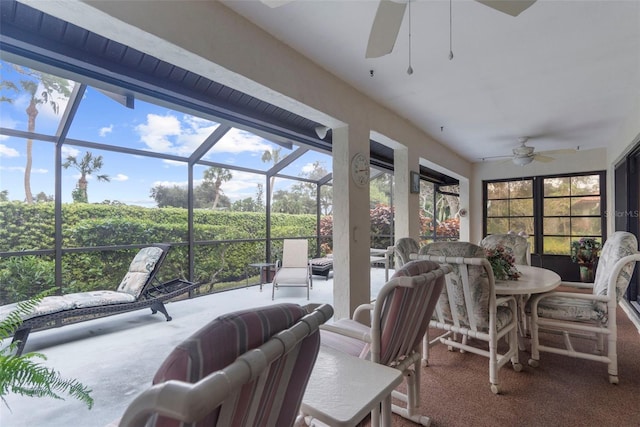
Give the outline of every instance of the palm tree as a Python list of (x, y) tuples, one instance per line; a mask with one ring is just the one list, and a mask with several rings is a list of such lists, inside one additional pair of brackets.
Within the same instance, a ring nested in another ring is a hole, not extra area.
[[(262, 162), (267, 163), (272, 163), (272, 165), (276, 165), (281, 159), (280, 156), (281, 148), (274, 149), (269, 150), (265, 150), (261, 158)], [(269, 202), (273, 201), (273, 196), (275, 180), (275, 175), (270, 178), (269, 190), (270, 192), (270, 198)]]
[[(96, 173), (103, 167), (103, 160), (102, 156), (92, 157), (94, 156), (88, 150), (79, 162), (75, 156), (68, 156), (66, 161), (62, 166), (66, 169), (72, 166), (80, 172), (81, 174), (76, 187), (72, 194), (74, 202), (79, 202), (88, 203), (88, 195), (87, 190), (88, 184), (87, 177)], [(109, 175), (95, 175), (97, 180), (109, 182), (110, 180)]]
[(229, 169), (216, 167), (211, 167), (204, 172), (204, 178), (205, 182), (212, 184), (214, 193), (215, 195), (212, 206), (212, 209), (216, 209), (222, 192), (221, 187), (224, 182), (228, 182), (232, 179), (232, 175)]
[[(13, 65), (14, 69), (26, 78), (19, 81), (20, 88), (12, 81), (4, 80), (0, 82), (0, 88), (9, 90), (15, 92), (17, 97), (21, 91), (26, 93), (30, 96), (29, 104), (26, 110), (28, 121), (27, 132), (35, 132), (36, 124), (36, 119), (39, 112), (38, 105), (49, 104), (57, 115), (59, 111), (59, 106), (56, 99), (69, 98), (71, 90), (69, 81), (60, 77), (54, 76), (34, 70)], [(32, 166), (33, 139), (27, 139), (25, 174), (24, 177), (25, 201), (30, 204), (33, 203), (30, 178)], [(4, 102), (13, 103), (16, 98), (11, 98), (1, 95), (0, 101)]]

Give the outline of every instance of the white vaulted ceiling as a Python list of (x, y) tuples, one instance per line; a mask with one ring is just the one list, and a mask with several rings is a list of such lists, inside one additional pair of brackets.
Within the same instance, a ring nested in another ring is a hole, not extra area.
[[(640, 1), (580, 1), (539, 0), (517, 17), (509, 16), (472, 0), (452, 0), (452, 25), (450, 33), (450, 2), (446, 0), (415, 0), (411, 2), (411, 65), (414, 72), (409, 76), (409, 15), (405, 14), (398, 38), (392, 53), (381, 58), (364, 59), (368, 36), (378, 4), (377, 0), (331, 1), (295, 0), (273, 9), (256, 0), (227, 0), (224, 4), (367, 95), (401, 115), (470, 161), (477, 161), (487, 157), (511, 154), (520, 137), (530, 136), (528, 144), (540, 151), (579, 147), (583, 149), (603, 147), (621, 137), (620, 131), (631, 123), (640, 124)], [(450, 61), (450, 34), (454, 57)]]

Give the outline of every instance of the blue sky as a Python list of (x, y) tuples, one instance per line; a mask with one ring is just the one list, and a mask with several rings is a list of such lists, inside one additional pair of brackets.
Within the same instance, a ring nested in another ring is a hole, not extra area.
[[(94, 88), (88, 87), (68, 133), (69, 138), (187, 157), (217, 128), (218, 123), (136, 99), (134, 109), (128, 109)], [(93, 156), (102, 155), (104, 165), (99, 173), (109, 175), (111, 182), (100, 182), (90, 177), (88, 188), (89, 201), (118, 200), (127, 204), (156, 206), (149, 194), (152, 187), (161, 183), (167, 185), (187, 185), (187, 168), (185, 163), (91, 149)], [(210, 161), (262, 170), (268, 169), (271, 165), (261, 161), (262, 153), (280, 146), (249, 132), (233, 128), (203, 158)], [(24, 200), (24, 169), (26, 161), (26, 140), (0, 135), (0, 190), (9, 190), (9, 200)], [(31, 190), (34, 196), (43, 190), (48, 195), (54, 195), (54, 144), (34, 140)], [(29, 98), (26, 94), (3, 90), (2, 95), (14, 99), (14, 103), (0, 102), (0, 127), (27, 131), (27, 109)], [(233, 179), (223, 186), (223, 191), (232, 201), (256, 196), (257, 184), (265, 184), (264, 176), (232, 170)], [(36, 133), (54, 135), (67, 104), (65, 97), (55, 97), (60, 109), (57, 115), (49, 105), (40, 105), (35, 128)], [(312, 162), (319, 161), (325, 169), (331, 170), (331, 155), (310, 151), (282, 172), (288, 175), (297, 176), (309, 171)], [(71, 202), (71, 193), (80, 175), (74, 168), (63, 169), (62, 189), (63, 202)], [(17, 82), (25, 77), (19, 74), (7, 62), (1, 61), (0, 66), (1, 80)], [(64, 145), (63, 157), (70, 155), (81, 158), (86, 148)], [(196, 165), (193, 176), (199, 182), (206, 167)], [(286, 188), (292, 182), (278, 178), (275, 190)], [(291, 151), (282, 147), (281, 157)]]

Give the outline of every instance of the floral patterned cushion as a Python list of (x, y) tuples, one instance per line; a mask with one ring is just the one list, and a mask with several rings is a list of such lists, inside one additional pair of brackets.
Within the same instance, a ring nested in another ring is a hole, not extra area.
[[(30, 314), (22, 316), (23, 320), (54, 313), (80, 308), (94, 307), (107, 305), (134, 302), (135, 298), (131, 295), (127, 293), (112, 291), (92, 291), (88, 292), (84, 292), (67, 294), (62, 296), (50, 296), (43, 298), (39, 304), (34, 308)], [(9, 313), (17, 309), (17, 302), (0, 307), (0, 320), (6, 318)]]
[(480, 243), (480, 246), (488, 249), (493, 248), (498, 245), (500, 245), (504, 247), (514, 256), (516, 264), (524, 265), (528, 265), (527, 252), (529, 244), (526, 238), (515, 234), (495, 234), (486, 236)]
[[(470, 328), (469, 315), (465, 303), (460, 265), (452, 264), (453, 271), (447, 275), (447, 285), (440, 297), (436, 311), (436, 317), (440, 322), (453, 323), (452, 309), (456, 312), (461, 326)], [(475, 318), (479, 330), (487, 331), (489, 324), (489, 306), (490, 290), (487, 276), (482, 266), (468, 265), (467, 268), (473, 303), (474, 311), (471, 315)], [(484, 250), (479, 246), (466, 242), (437, 242), (426, 245), (420, 249), (420, 254), (453, 257), (476, 258), (485, 258)], [(513, 314), (509, 308), (500, 306), (497, 311), (497, 326), (498, 330), (511, 322)], [(454, 291), (453, 299), (455, 305), (450, 307), (448, 292)]]
[[(63, 296), (49, 296), (44, 298), (32, 312), (31, 314), (22, 316), (23, 320), (39, 316), (58, 312), (71, 309), (73, 308), (73, 302)], [(9, 314), (17, 309), (18, 303), (12, 303), (0, 307), (0, 320), (4, 320)]]
[[(598, 263), (595, 276), (593, 293), (596, 295), (606, 295), (607, 291), (608, 283), (614, 264), (623, 257), (637, 253), (638, 249), (638, 243), (634, 234), (619, 231), (612, 234), (606, 241), (602, 249)], [(635, 263), (630, 263), (623, 268), (616, 282), (616, 301), (619, 301), (622, 296), (626, 291), (635, 267)]]
[(99, 291), (93, 291), (67, 294), (64, 297), (73, 303), (74, 308), (84, 308), (101, 306), (115, 304), (135, 302), (135, 298), (130, 294), (123, 292), (101, 290)]
[(410, 261), (410, 254), (417, 254), (420, 248), (417, 242), (412, 238), (406, 237), (408, 238), (401, 238), (397, 240), (394, 246), (394, 252), (396, 267), (397, 269), (400, 268)]
[[(602, 322), (606, 321), (605, 312), (601, 310), (596, 310), (592, 301), (581, 299), (576, 299), (569, 297), (551, 297), (541, 300), (538, 306), (538, 315), (541, 317), (559, 320), (576, 321), (595, 321)], [(530, 313), (530, 309), (527, 305), (527, 313)]]
[(148, 247), (140, 250), (131, 263), (128, 272), (122, 280), (117, 289), (120, 292), (125, 292), (130, 294), (137, 299), (147, 282), (150, 275), (154, 269), (163, 252), (162, 248), (156, 247)]
[[(595, 321), (606, 323), (608, 319), (606, 302), (590, 301), (565, 297), (550, 297), (541, 300), (538, 305), (538, 316), (562, 320)], [(607, 295), (609, 278), (613, 272), (613, 267), (617, 261), (626, 256), (637, 253), (637, 239), (633, 234), (626, 232), (615, 232), (608, 238), (603, 247), (596, 271), (593, 290), (593, 295)], [(631, 263), (624, 266), (616, 280), (616, 301), (618, 301), (626, 291), (632, 275), (635, 263)], [(530, 311), (528, 306), (526, 311)]]

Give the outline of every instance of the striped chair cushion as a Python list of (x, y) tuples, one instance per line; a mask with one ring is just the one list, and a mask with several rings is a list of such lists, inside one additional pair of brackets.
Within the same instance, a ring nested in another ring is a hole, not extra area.
[[(440, 277), (430, 286), (418, 286), (412, 289), (399, 287), (395, 289), (385, 302), (381, 316), (380, 363), (388, 364), (405, 354), (409, 353), (419, 346), (428, 326), (429, 319), (439, 298), (428, 298), (432, 291), (439, 295), (444, 287), (444, 277)], [(439, 268), (439, 263), (417, 260), (408, 262), (391, 277), (393, 278), (418, 276)], [(429, 303), (427, 307), (423, 306), (425, 302)]]
[[(428, 299), (431, 290), (439, 295), (444, 285), (444, 277), (440, 277), (433, 283), (411, 289), (407, 288), (396, 287), (385, 299), (383, 303), (380, 328), (380, 358), (379, 363), (388, 365), (400, 358), (412, 353), (419, 345), (426, 331), (429, 319), (437, 302), (437, 297)], [(364, 341), (348, 337), (331, 331), (322, 330), (322, 344), (361, 358), (370, 358), (370, 347)], [(410, 262), (396, 272), (392, 278), (414, 276), (427, 273), (440, 267), (436, 262), (418, 260)], [(353, 331), (362, 336), (370, 336), (370, 328), (352, 319), (341, 319), (335, 322), (336, 327)], [(382, 303), (378, 298), (377, 303)]]
[[(303, 308), (294, 304), (278, 304), (270, 306), (241, 311), (219, 317), (198, 331), (175, 348), (158, 370), (153, 380), (154, 384), (173, 379), (193, 383), (210, 374), (227, 366), (244, 353), (261, 345), (276, 333), (289, 327), (307, 313)], [(303, 341), (298, 351), (294, 351), (270, 365), (265, 381), (256, 381), (246, 384), (232, 402), (223, 405), (232, 405), (233, 425), (264, 425), (285, 426), (292, 425), (295, 420), (319, 346), (319, 334), (317, 332)], [(215, 426), (220, 414), (220, 407), (193, 425), (198, 426)], [(180, 426), (185, 425), (169, 418), (155, 416), (152, 426)]]

